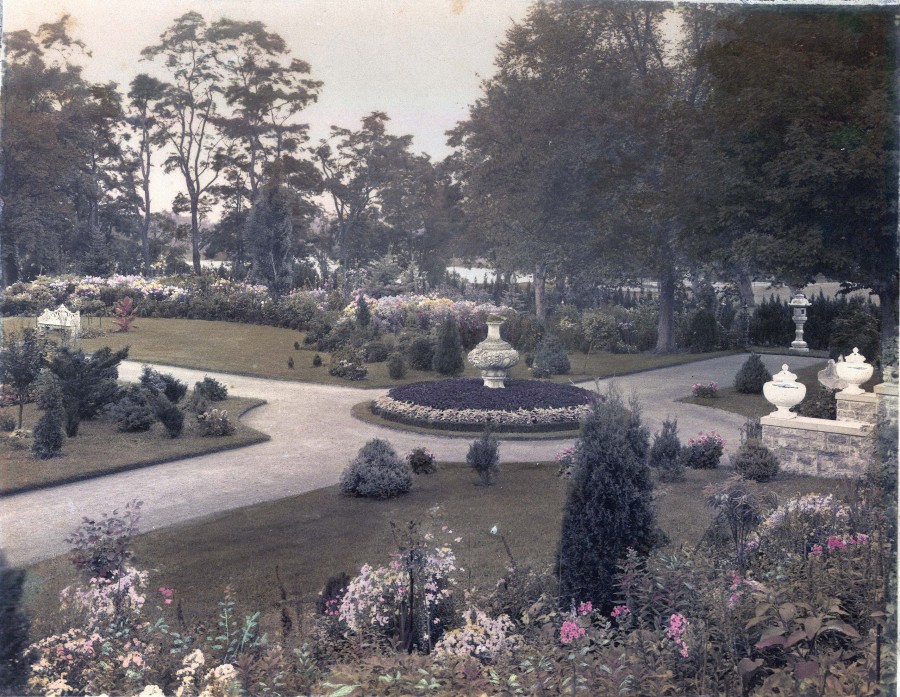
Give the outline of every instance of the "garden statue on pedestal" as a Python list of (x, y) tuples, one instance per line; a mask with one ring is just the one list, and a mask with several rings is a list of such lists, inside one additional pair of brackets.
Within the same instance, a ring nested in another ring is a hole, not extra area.
[(854, 346), (852, 354), (848, 356), (844, 360), (840, 360), (835, 364), (837, 375), (848, 385), (840, 392), (845, 395), (857, 395), (865, 393), (860, 386), (872, 377), (874, 370), (874, 366), (866, 362), (865, 357), (859, 353), (859, 349)]
[(500, 327), (503, 322), (503, 318), (492, 316), (487, 319), (488, 333), (487, 338), (476, 346), (468, 355), (468, 361), (482, 372), (484, 386), (490, 388), (504, 388), (509, 368), (517, 364), (519, 360), (519, 354), (511, 345), (500, 337)]
[(765, 383), (763, 387), (763, 393), (767, 401), (776, 406), (777, 410), (769, 416), (784, 419), (791, 419), (796, 418), (797, 414), (789, 410), (802, 402), (806, 394), (806, 389), (805, 385), (796, 381), (796, 374), (790, 373), (788, 364), (783, 364), (782, 371), (775, 375), (771, 381)]

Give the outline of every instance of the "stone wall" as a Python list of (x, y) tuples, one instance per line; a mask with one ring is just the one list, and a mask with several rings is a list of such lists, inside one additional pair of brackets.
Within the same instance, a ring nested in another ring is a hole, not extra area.
[(879, 417), (890, 421), (897, 422), (898, 418), (898, 384), (881, 383), (873, 388), (877, 399), (877, 413)]
[(874, 445), (870, 426), (861, 422), (837, 421), (799, 417), (792, 419), (781, 419), (767, 416), (761, 418), (763, 443), (778, 456), (782, 471), (830, 478), (857, 478), (863, 476), (874, 457)]
[(865, 393), (857, 395), (844, 395), (841, 391), (836, 394), (837, 412), (837, 421), (856, 422), (874, 425), (876, 420), (876, 395), (871, 393)]

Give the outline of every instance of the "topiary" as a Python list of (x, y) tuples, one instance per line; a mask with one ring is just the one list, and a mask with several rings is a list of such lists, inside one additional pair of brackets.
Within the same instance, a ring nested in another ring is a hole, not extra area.
[(661, 481), (679, 481), (683, 479), (683, 465), (681, 461), (681, 453), (682, 447), (677, 434), (677, 419), (670, 420), (666, 419), (663, 423), (662, 431), (655, 434), (649, 453), (649, 465), (658, 472)]
[(552, 375), (562, 375), (570, 372), (570, 363), (564, 345), (559, 338), (553, 335), (547, 335), (538, 343), (533, 360), (532, 369), (534, 377), (546, 377)]
[(434, 341), (428, 337), (416, 337), (409, 345), (407, 352), (410, 367), (417, 370), (431, 370), (435, 352), (435, 348)]
[(779, 470), (779, 459), (758, 439), (748, 439), (740, 447), (738, 451), (732, 458), (732, 466), (744, 478), (759, 482), (765, 482), (775, 477)]
[(64, 410), (62, 405), (63, 397), (59, 382), (55, 375), (45, 368), (36, 381), (36, 400), (37, 406), (44, 411), (33, 431), (32, 453), (39, 459), (48, 459), (57, 455), (61, 452), (65, 436), (63, 429)]
[(144, 389), (137, 385), (130, 385), (124, 392), (118, 401), (109, 409), (110, 416), (115, 423), (118, 430), (122, 432), (143, 432), (148, 430), (156, 420), (156, 415)]
[(393, 379), (400, 380), (406, 377), (406, 365), (401, 354), (399, 353), (394, 353), (389, 356), (387, 365), (389, 376)]
[(294, 341), (294, 349), (296, 350), (300, 350), (300, 344), (298, 341)]
[[(658, 539), (652, 499), (653, 481), (646, 461), (647, 435), (634, 411), (627, 409), (618, 394), (610, 392), (604, 401), (596, 402), (593, 412), (584, 423), (574, 454), (576, 461), (570, 482), (558, 551), (557, 569), (561, 607), (568, 609), (572, 604), (590, 600), (598, 611), (608, 612), (612, 606), (616, 568), (628, 549), (632, 548), (646, 554)], [(643, 444), (638, 441), (643, 433)]]
[(456, 319), (453, 315), (448, 315), (438, 328), (435, 350), (432, 362), (432, 369), (442, 375), (456, 375), (462, 372), (464, 368), (462, 349), (462, 344)]
[(287, 363), (287, 367), (290, 369), (294, 369), (294, 360), (292, 356), (289, 356)]
[(312, 365), (315, 367), (319, 367), (321, 366), (323, 362), (321, 356), (317, 353), (313, 356)]
[(734, 386), (737, 391), (744, 394), (762, 394), (764, 383), (772, 380), (772, 375), (765, 366), (758, 354), (752, 353), (742, 366), (736, 375)]
[(478, 475), (483, 485), (490, 485), (499, 471), (499, 444), (488, 428), (482, 436), (471, 444), (466, 457), (466, 462)]
[(388, 442), (381, 439), (373, 439), (366, 443), (343, 472), (340, 479), (340, 492), (346, 495), (382, 499), (391, 498), (408, 492), (412, 485), (412, 471), (409, 465), (401, 460)]
[(222, 383), (206, 375), (203, 380), (195, 383), (194, 392), (199, 393), (212, 402), (227, 400), (228, 392), (227, 387)]

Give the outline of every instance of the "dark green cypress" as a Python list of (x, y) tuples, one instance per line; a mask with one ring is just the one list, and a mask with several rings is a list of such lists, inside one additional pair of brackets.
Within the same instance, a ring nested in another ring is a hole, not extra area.
[(618, 394), (610, 393), (605, 400), (596, 404), (592, 414), (583, 425), (564, 514), (558, 553), (558, 575), (561, 607), (568, 608), (571, 602), (593, 601), (594, 607), (607, 611), (612, 605), (616, 567), (630, 547), (646, 554), (658, 538), (652, 501), (653, 484), (646, 458), (648, 447), (648, 432), (642, 425), (635, 404), (629, 411)]
[(435, 352), (432, 361), (432, 369), (443, 375), (456, 375), (462, 372), (464, 367), (461, 338), (455, 318), (450, 314), (442, 323), (438, 330)]

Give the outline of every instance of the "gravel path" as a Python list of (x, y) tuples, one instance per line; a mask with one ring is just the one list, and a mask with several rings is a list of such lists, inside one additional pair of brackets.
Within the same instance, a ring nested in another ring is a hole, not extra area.
[[(149, 531), (211, 514), (298, 494), (337, 483), (341, 471), (365, 441), (377, 436), (388, 439), (401, 454), (424, 444), (442, 461), (463, 461), (471, 439), (406, 433), (361, 422), (349, 415), (354, 404), (375, 398), (387, 390), (372, 390), (252, 378), (161, 366), (160, 371), (171, 373), (191, 385), (208, 373), (224, 382), (234, 395), (265, 399), (268, 403), (247, 413), (242, 419), (249, 425), (273, 436), (269, 442), (230, 451), (192, 458), (57, 487), (0, 498), (0, 547), (12, 565), (24, 565), (67, 551), (63, 538), (78, 525), (82, 516), (100, 514), (138, 498), (144, 501), (141, 529)], [(716, 409), (673, 402), (689, 394), (692, 383), (699, 381), (729, 385), (747, 355), (735, 355), (600, 381), (601, 391), (614, 382), (626, 397), (635, 394), (643, 406), (644, 421), (654, 432), (668, 415), (677, 416), (681, 438), (713, 429), (724, 435), (732, 450), (744, 419)], [(501, 443), (501, 462), (549, 460), (572, 441), (509, 441)], [(816, 363), (822, 359), (775, 356), (763, 356), (773, 374), (786, 359), (795, 369)], [(140, 363), (125, 362), (120, 371), (121, 379), (136, 380), (140, 372)]]

